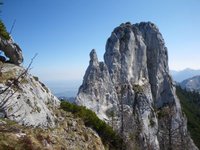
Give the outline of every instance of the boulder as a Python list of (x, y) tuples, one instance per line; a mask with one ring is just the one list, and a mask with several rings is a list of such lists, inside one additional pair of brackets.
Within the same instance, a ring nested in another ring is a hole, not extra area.
[[(43, 85), (40, 81), (35, 79), (32, 75), (28, 73), (24, 76), (18, 79), (18, 82), (14, 82), (12, 85), (14, 79), (18, 78), (25, 70), (23, 67), (8, 63), (3, 63), (5, 64), (1, 64), (2, 69), (0, 79), (0, 111), (0, 117), (5, 117), (18, 123), (27, 126), (39, 127), (43, 128), (50, 127), (55, 127), (57, 118), (54, 113), (60, 105), (60, 101), (54, 96), (48, 88)], [(8, 89), (5, 91), (3, 90)]]
[(23, 57), (21, 48), (15, 43), (14, 42), (12, 39), (8, 40), (6, 40), (2, 37), (0, 35), (0, 50), (4, 52), (5, 56), (9, 58), (9, 62), (14, 64), (16, 65), (20, 65), (23, 61)]

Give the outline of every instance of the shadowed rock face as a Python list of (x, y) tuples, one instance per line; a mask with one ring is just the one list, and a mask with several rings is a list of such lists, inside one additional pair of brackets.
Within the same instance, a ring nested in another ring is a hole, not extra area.
[(186, 119), (183, 117), (179, 100), (176, 96), (174, 87), (171, 78), (169, 74), (167, 49), (161, 34), (156, 26), (150, 22), (131, 25), (131, 23), (122, 24), (113, 31), (107, 41), (106, 46), (106, 51), (104, 55), (104, 62), (99, 62), (94, 49), (90, 54), (90, 63), (84, 77), (83, 83), (80, 87), (76, 100), (77, 104), (86, 106), (88, 108), (93, 110), (100, 118), (104, 120), (116, 129), (121, 135), (123, 137), (128, 149), (151, 149), (155, 150), (164, 149), (179, 149), (185, 146), (186, 149), (197, 149), (187, 132)]
[(22, 51), (19, 46), (15, 43), (14, 43), (12, 39), (8, 40), (3, 39), (0, 35), (0, 51), (3, 51), (5, 55), (5, 56), (9, 58), (9, 62), (14, 64), (16, 65), (20, 65), (23, 61)]

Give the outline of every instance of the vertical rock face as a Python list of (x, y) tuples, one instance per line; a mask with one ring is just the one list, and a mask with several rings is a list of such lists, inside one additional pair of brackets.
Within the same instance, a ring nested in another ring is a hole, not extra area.
[(165, 44), (161, 34), (158, 29), (154, 24), (150, 23), (141, 23), (135, 25), (138, 27), (141, 32), (144, 39), (147, 51), (146, 56), (147, 54), (147, 65), (149, 80), (150, 85), (151, 83), (151, 87), (153, 98), (155, 99), (155, 103), (157, 107), (162, 107), (165, 103), (169, 103), (169, 101), (173, 102), (172, 82), (170, 75), (169, 77), (168, 58), (167, 49), (165, 46)]
[(104, 62), (98, 62), (96, 54), (94, 50), (90, 53), (90, 63), (88, 68), (84, 77), (83, 83), (79, 89), (79, 92), (76, 99), (77, 104), (86, 106), (88, 108), (93, 110), (100, 118), (104, 120), (120, 133), (128, 147), (127, 149), (153, 149), (157, 150), (162, 149), (179, 149), (183, 146), (187, 149), (197, 149), (188, 135), (186, 121), (182, 114), (179, 100), (176, 96), (174, 87), (170, 76), (169, 75), (167, 49), (161, 34), (158, 29), (153, 23), (147, 22), (148, 23), (132, 24), (128, 23), (122, 24), (113, 31), (106, 44), (106, 51), (104, 55)]
[(116, 91), (109, 74), (107, 66), (102, 62), (98, 62), (98, 59), (95, 50), (92, 50), (90, 54), (90, 63), (88, 68), (84, 77), (84, 80), (82, 86), (80, 87), (80, 91), (76, 101), (79, 105), (83, 105), (83, 99), (89, 100), (84, 102), (84, 105), (96, 112), (101, 119), (108, 120), (108, 115), (107, 117), (106, 112), (109, 108), (113, 108), (117, 109), (117, 102), (118, 104)]

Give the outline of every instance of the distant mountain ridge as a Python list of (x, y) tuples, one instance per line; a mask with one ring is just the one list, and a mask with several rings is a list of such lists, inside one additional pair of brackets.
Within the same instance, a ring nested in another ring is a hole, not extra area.
[(186, 89), (188, 91), (193, 91), (200, 92), (200, 75), (196, 76), (195, 76), (191, 78), (189, 78), (181, 82), (180, 85), (182, 88), (182, 89)]
[(188, 68), (186, 68), (186, 69), (178, 71), (174, 70), (170, 70), (170, 74), (172, 75), (174, 81), (178, 82), (182, 82), (184, 80), (195, 76), (200, 75), (200, 68), (199, 70)]

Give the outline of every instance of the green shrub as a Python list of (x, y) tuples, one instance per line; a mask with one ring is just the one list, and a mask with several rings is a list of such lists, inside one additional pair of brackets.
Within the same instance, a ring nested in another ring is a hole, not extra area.
[(6, 28), (3, 22), (2, 21), (1, 19), (0, 22), (0, 35), (7, 40), (11, 39), (10, 38), (10, 36), (6, 29)]
[(153, 127), (154, 127), (156, 123), (155, 122), (151, 117), (150, 122), (150, 126)]
[(87, 127), (91, 127), (92, 128), (98, 133), (102, 140), (105, 145), (108, 145), (110, 149), (121, 149), (121, 146), (122, 140), (118, 134), (108, 125), (103, 121), (98, 118), (96, 114), (92, 111), (86, 108), (87, 107), (80, 106), (70, 103), (66, 101), (61, 101), (61, 108), (66, 111), (69, 112), (73, 113), (75, 116), (81, 118), (84, 122)]
[(143, 91), (143, 90), (142, 86), (136, 84), (134, 85), (133, 86), (133, 90), (137, 93), (142, 93)]

